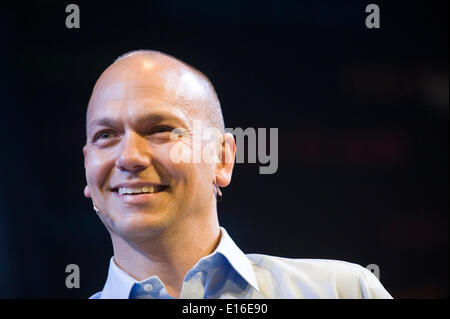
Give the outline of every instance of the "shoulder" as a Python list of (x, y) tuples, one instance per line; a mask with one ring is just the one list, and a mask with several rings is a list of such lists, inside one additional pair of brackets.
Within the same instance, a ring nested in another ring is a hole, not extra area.
[(357, 264), (339, 260), (319, 259), (298, 259), (281, 257), (256, 254), (249, 254), (247, 256), (255, 267), (255, 268), (263, 270), (265, 269), (274, 274), (279, 274), (280, 277), (289, 274), (290, 278), (307, 279), (324, 279), (336, 281), (341, 279), (346, 281), (351, 280), (358, 280), (364, 269), (363, 267)]
[(90, 297), (88, 298), (91, 299), (101, 299), (102, 292), (101, 291), (96, 293)]
[(297, 259), (280, 257), (257, 254), (248, 254), (247, 256), (252, 264), (256, 274), (260, 278), (262, 282), (273, 282), (273, 287), (268, 290), (277, 289), (281, 291), (287, 291), (279, 287), (290, 286), (289, 290), (288, 297), (321, 298), (392, 298), (378, 280), (369, 270), (357, 264), (339, 260), (319, 259)]

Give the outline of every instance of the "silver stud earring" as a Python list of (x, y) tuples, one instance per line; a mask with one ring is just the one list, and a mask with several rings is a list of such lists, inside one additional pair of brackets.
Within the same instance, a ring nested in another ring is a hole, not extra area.
[(99, 213), (99, 209), (94, 205), (93, 204), (93, 208), (96, 213)]
[(220, 201), (221, 200), (223, 196), (219, 186), (217, 184), (215, 180), (213, 183), (214, 191), (214, 193), (216, 197), (217, 201)]

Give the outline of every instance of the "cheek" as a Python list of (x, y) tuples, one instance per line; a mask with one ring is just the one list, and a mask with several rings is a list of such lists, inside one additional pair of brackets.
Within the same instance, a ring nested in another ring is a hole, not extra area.
[(203, 188), (203, 186), (208, 187), (209, 183), (212, 182), (214, 175), (215, 163), (209, 163), (204, 161), (201, 154), (196, 156), (192, 147), (188, 144), (181, 141), (171, 145), (170, 147), (166, 148), (162, 154), (165, 154), (164, 158), (165, 166), (173, 177), (178, 180), (184, 181), (187, 184), (197, 187)]
[(186, 197), (194, 198), (203, 197), (208, 194), (212, 188), (213, 174), (209, 164), (198, 164), (182, 163), (173, 168), (177, 171), (178, 183), (184, 186), (183, 192), (188, 196)]
[(188, 143), (188, 140), (187, 142), (182, 140), (175, 143), (170, 146), (167, 150), (168, 158), (172, 164), (192, 163), (194, 161), (193, 152), (191, 147)]
[(109, 173), (114, 166), (114, 160), (111, 154), (106, 154), (103, 152), (94, 151), (87, 154), (86, 163), (86, 175), (87, 181), (90, 186), (100, 187), (104, 184)]

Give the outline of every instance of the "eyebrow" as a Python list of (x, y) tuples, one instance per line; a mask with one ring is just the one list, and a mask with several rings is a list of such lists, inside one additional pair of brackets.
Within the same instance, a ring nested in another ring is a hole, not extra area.
[[(138, 127), (150, 123), (155, 123), (162, 122), (166, 120), (176, 121), (181, 127), (184, 122), (183, 119), (178, 116), (164, 112), (155, 112), (157, 113), (152, 113), (144, 115), (137, 120), (136, 124)], [(99, 126), (116, 127), (120, 126), (119, 120), (109, 117), (104, 117), (102, 118), (96, 119), (87, 125), (87, 133), (94, 128), (92, 127)]]
[(99, 126), (118, 126), (118, 121), (112, 118), (104, 117), (106, 118), (103, 118), (97, 119), (88, 124), (87, 129), (88, 132), (92, 127)]

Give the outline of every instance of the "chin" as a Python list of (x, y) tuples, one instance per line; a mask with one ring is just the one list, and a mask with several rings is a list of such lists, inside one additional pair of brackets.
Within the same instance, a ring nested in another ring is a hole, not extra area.
[(114, 224), (109, 227), (113, 232), (123, 238), (151, 237), (159, 233), (168, 227), (169, 223), (170, 224), (168, 216), (164, 214), (135, 213), (126, 217), (122, 216), (115, 221)]

